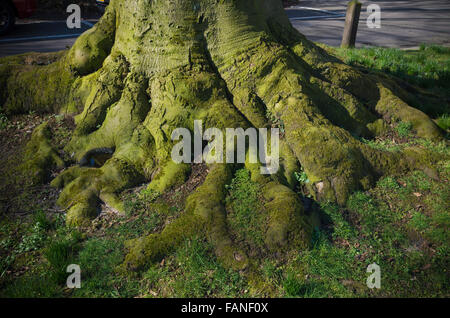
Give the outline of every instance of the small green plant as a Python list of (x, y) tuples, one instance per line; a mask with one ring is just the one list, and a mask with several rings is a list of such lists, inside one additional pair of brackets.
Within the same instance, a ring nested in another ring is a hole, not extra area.
[(285, 132), (285, 126), (283, 121), (278, 113), (274, 113), (269, 110), (267, 110), (266, 117), (271, 121), (273, 126), (278, 128), (280, 129), (280, 133), (282, 136)]
[(6, 129), (8, 127), (9, 123), (9, 121), (5, 114), (2, 113), (0, 108), (0, 130)]
[(76, 240), (70, 239), (63, 239), (65, 240), (53, 242), (45, 251), (44, 255), (50, 264), (53, 270), (53, 277), (58, 284), (62, 284), (65, 280), (67, 275), (66, 270), (67, 266), (71, 264), (76, 250)]
[(45, 233), (39, 225), (35, 224), (31, 229), (31, 233), (28, 235), (24, 236), (22, 240), (17, 249), (18, 254), (22, 253), (36, 250), (43, 246), (43, 244), (45, 241), (46, 237)]
[(306, 173), (306, 171), (305, 173), (302, 167), (300, 171), (301, 172), (294, 172), (294, 176), (295, 178), (299, 183), (299, 190), (303, 196), (311, 197), (311, 195), (307, 193), (308, 191), (306, 190), (305, 192), (305, 187), (310, 181)]
[(41, 210), (37, 210), (33, 215), (33, 223), (35, 224), (39, 224), (39, 225), (43, 230), (48, 231), (52, 226), (53, 225), (52, 222), (47, 216), (44, 211), (40, 209)]
[(38, 221), (31, 226), (29, 234), (24, 235), (16, 251), (18, 254), (37, 250), (43, 247), (47, 239), (47, 223), (42, 223)]
[(450, 129), (450, 115), (448, 114), (443, 114), (437, 119), (437, 123), (439, 127), (446, 131)]
[(448, 147), (446, 139), (439, 142), (434, 142), (428, 139), (416, 139), (416, 142), (421, 145), (430, 150), (434, 152), (446, 155), (450, 155), (450, 147)]
[(407, 137), (410, 135), (412, 128), (412, 124), (408, 122), (401, 122), (397, 125), (396, 130), (400, 137)]
[(395, 190), (400, 188), (400, 187), (396, 180), (392, 177), (386, 177), (381, 179), (380, 179), (377, 184), (380, 187), (386, 189), (390, 189)]
[(301, 169), (300, 172), (294, 172), (294, 176), (296, 180), (301, 184), (299, 185), (305, 185), (309, 183), (310, 181), (306, 173), (306, 172), (303, 171), (303, 169)]
[(160, 193), (159, 192), (152, 189), (147, 189), (149, 188), (142, 190), (139, 194), (139, 198), (145, 201), (150, 202), (154, 202), (160, 195)]
[(283, 282), (283, 287), (287, 297), (295, 297), (302, 296), (303, 292), (304, 292), (303, 288), (303, 284), (294, 274), (294, 273), (289, 272), (286, 276)]
[(47, 232), (52, 228), (53, 224), (51, 220), (49, 220), (43, 210), (38, 210), (33, 214), (32, 219), (32, 224), (29, 230), (29, 233), (25, 234), (22, 238), (22, 240), (15, 251), (18, 254), (37, 250), (43, 247), (47, 240), (48, 236)]
[(401, 148), (399, 145), (395, 144), (390, 140), (389, 139), (381, 140), (370, 140), (363, 138), (359, 139), (372, 148), (379, 150), (394, 152), (397, 152), (401, 150)]

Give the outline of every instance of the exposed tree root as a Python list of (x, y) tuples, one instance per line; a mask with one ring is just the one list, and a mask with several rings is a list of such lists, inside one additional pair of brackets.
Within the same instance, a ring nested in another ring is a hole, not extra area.
[[(415, 149), (395, 153), (376, 150), (359, 141), (360, 137), (371, 138), (390, 129), (387, 122), (410, 122), (418, 136), (433, 139), (441, 138), (441, 131), (428, 116), (405, 103), (413, 97), (395, 82), (386, 77), (367, 74), (348, 66), (304, 38), (290, 24), (278, 0), (230, 1), (139, 1), (113, 1), (96, 26), (81, 36), (69, 51), (55, 56), (57, 61), (48, 65), (26, 65), (26, 56), (3, 59), (0, 65), (0, 103), (8, 113), (17, 113), (31, 110), (77, 114), (75, 134), (66, 149), (78, 163), (91, 149), (111, 148), (115, 151), (102, 167), (69, 167), (51, 183), (63, 189), (58, 203), (67, 210), (68, 225), (83, 226), (96, 216), (101, 200), (121, 212), (124, 208), (118, 197), (119, 192), (143, 182), (151, 181), (149, 188), (160, 193), (185, 181), (190, 173), (189, 165), (175, 163), (170, 159), (172, 130), (181, 127), (194, 131), (194, 120), (203, 120), (205, 128), (268, 127), (276, 123), (285, 133), (281, 143), (281, 168), (278, 174), (263, 178), (254, 166), (248, 165), (253, 179), (261, 184), (270, 220), (265, 240), (268, 249), (306, 249), (309, 244), (312, 229), (305, 218), (302, 205), (293, 189), (295, 182), (293, 175), (301, 166), (310, 178), (310, 191), (316, 200), (327, 200), (344, 204), (353, 190), (370, 188), (380, 176), (420, 168), (430, 169), (432, 159)], [(202, 233), (212, 243), (219, 258), (228, 266), (242, 270), (254, 265), (231, 239), (227, 229), (227, 215), (224, 207), (225, 187), (233, 177), (233, 165), (212, 164), (206, 180), (189, 198), (185, 212), (161, 232), (130, 242), (123, 268), (137, 270), (161, 258), (188, 237)], [(30, 147), (37, 157), (27, 162), (41, 176), (63, 163), (52, 150), (44, 127), (35, 132)]]

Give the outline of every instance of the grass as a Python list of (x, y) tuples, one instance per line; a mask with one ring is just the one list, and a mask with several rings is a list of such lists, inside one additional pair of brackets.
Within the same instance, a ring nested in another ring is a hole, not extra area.
[(136, 291), (135, 287), (139, 285), (137, 279), (128, 279), (115, 274), (115, 268), (123, 261), (123, 243), (121, 240), (93, 238), (87, 241), (80, 252), (76, 264), (79, 265), (82, 271), (82, 288), (74, 291), (74, 296), (79, 297), (134, 297)]
[(368, 68), (392, 74), (411, 82), (429, 88), (436, 86), (450, 88), (450, 48), (431, 45), (432, 46), (422, 45), (419, 50), (407, 51), (390, 48), (373, 48), (351, 49), (336, 49), (337, 54), (342, 57), (347, 64), (354, 65), (362, 65)]
[[(19, 225), (12, 220), (5, 219), (2, 228), (3, 237), (0, 245), (5, 248), (0, 251), (2, 256), (0, 283), (0, 297), (50, 297), (58, 294), (59, 289), (56, 283), (53, 269), (46, 263), (37, 261), (43, 254), (45, 247), (50, 241), (50, 233), (55, 227), (57, 223), (55, 220), (48, 218), (42, 210), (38, 210), (32, 216), (28, 222), (24, 222)], [(10, 275), (14, 272), (18, 272), (23, 274), (16, 278)]]
[(446, 131), (448, 131), (450, 128), (450, 115), (448, 114), (443, 114), (437, 119), (437, 123), (439, 127)]
[[(169, 282), (169, 286), (173, 292), (173, 296), (178, 297), (236, 297), (243, 294), (246, 286), (242, 278), (237, 271), (229, 270), (225, 269), (215, 258), (210, 256), (212, 252), (212, 247), (207, 243), (200, 239), (186, 240), (183, 246), (176, 251), (175, 256), (175, 268), (171, 274), (160, 274), (163, 285)], [(184, 278), (178, 279), (174, 272)]]
[(262, 205), (260, 197), (260, 186), (251, 180), (250, 173), (247, 169), (241, 169), (236, 172), (235, 177), (232, 182), (228, 187), (229, 194), (226, 200), (229, 212), (228, 217), (231, 231), (236, 235), (238, 241), (245, 241), (250, 243), (252, 249), (262, 249), (264, 246), (264, 227), (267, 222), (267, 216)]
[(450, 48), (433, 45), (421, 45), (418, 50), (402, 50), (389, 48), (331, 49), (337, 56), (343, 59), (345, 63), (356, 66), (362, 67), (370, 72), (379, 73), (386, 73), (397, 77), (415, 86), (421, 87), (425, 89), (434, 96), (430, 100), (417, 97), (411, 99), (406, 102), (423, 111), (432, 117), (437, 119), (437, 123), (446, 131), (448, 128), (448, 114), (450, 110), (447, 102), (442, 102), (450, 97)]
[[(0, 296), (5, 297), (239, 297), (259, 296), (292, 297), (448, 297), (449, 276), (447, 271), (450, 248), (448, 203), (450, 199), (450, 191), (446, 183), (450, 175), (450, 170), (447, 160), (438, 165), (441, 182), (432, 179), (419, 170), (403, 176), (387, 176), (380, 179), (374, 188), (366, 192), (355, 192), (344, 207), (329, 203), (322, 203), (319, 208), (322, 225), (315, 228), (310, 249), (282, 257), (267, 256), (261, 259), (260, 271), (263, 281), (262, 290), (251, 290), (246, 278), (238, 272), (224, 268), (214, 254), (211, 246), (202, 237), (187, 240), (160, 263), (152, 264), (146, 272), (125, 276), (115, 271), (125, 255), (124, 244), (127, 239), (159, 231), (161, 224), (176, 216), (161, 201), (138, 193), (128, 198), (134, 202), (134, 207), (128, 215), (99, 224), (101, 229), (86, 235), (66, 228), (62, 222), (49, 218), (39, 210), (30, 219), (30, 225), (22, 225), (19, 236), (10, 235), (17, 227), (13, 223), (3, 222), (0, 246), (3, 251), (17, 250), (15, 257), (9, 266), (10, 271), (27, 265), (28, 270), (17, 277), (7, 276), (0, 285)], [(249, 171), (243, 169), (238, 171), (229, 188), (228, 204), (233, 208), (233, 233), (252, 240), (263, 222), (254, 211), (260, 208), (258, 186), (251, 181)], [(19, 253), (17, 248), (26, 236), (32, 236), (37, 224), (47, 239), (38, 249)], [(82, 288), (74, 290), (65, 289), (67, 264), (79, 264), (82, 271)], [(376, 262), (381, 268), (381, 289), (369, 289), (366, 285), (368, 265)]]
[[(440, 183), (430, 179), (421, 172), (415, 172), (403, 178), (386, 177), (380, 180), (375, 188), (366, 193), (358, 192), (351, 196), (345, 209), (332, 205), (322, 205), (322, 211), (328, 220), (329, 226), (317, 230), (314, 248), (295, 259), (291, 264), (293, 271), (301, 274), (296, 277), (291, 274), (286, 275), (284, 288), (287, 296), (318, 297), (351, 297), (380, 296), (407, 297), (448, 296), (448, 288), (449, 280), (447, 270), (448, 264), (449, 238), (446, 229), (450, 220), (448, 209), (449, 190)], [(365, 285), (366, 271), (367, 266), (375, 261), (380, 266), (382, 273), (382, 289), (369, 290)], [(419, 190), (422, 196), (416, 196)]]
[(63, 284), (66, 282), (67, 274), (67, 267), (74, 262), (75, 256), (80, 247), (79, 248), (79, 243), (81, 240), (81, 234), (75, 231), (67, 237), (63, 238), (57, 237), (57, 240), (54, 240), (44, 251), (44, 256), (49, 263), (51, 268), (51, 275), (54, 280), (57, 284)]
[(397, 132), (400, 137), (407, 137), (410, 135), (412, 128), (412, 124), (408, 122), (401, 122), (397, 125), (396, 130)]
[(389, 139), (369, 140), (361, 137), (361, 141), (366, 144), (373, 148), (378, 150), (389, 151), (394, 152), (402, 150), (402, 146), (392, 142), (393, 141)]

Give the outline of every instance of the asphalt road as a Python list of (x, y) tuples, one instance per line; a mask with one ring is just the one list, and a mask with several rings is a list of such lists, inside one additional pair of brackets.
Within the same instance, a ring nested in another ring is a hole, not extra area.
[(93, 26), (97, 22), (93, 20), (83, 21), (80, 29), (69, 29), (65, 21), (47, 21), (25, 20), (19, 20), (16, 24), (15, 28), (8, 34), (4, 36), (0, 36), (0, 56), (5, 56), (24, 53), (32, 51), (37, 52), (49, 52), (62, 50), (72, 45), (78, 36)]
[[(361, 0), (363, 6), (357, 40), (357, 46), (376, 46), (405, 48), (418, 46), (422, 43), (428, 43), (450, 45), (450, 0), (413, 0), (405, 1), (397, 0), (385, 1), (375, 0), (367, 1)], [(83, 21), (81, 29), (68, 29), (65, 21), (41, 21), (25, 20), (19, 22), (12, 32), (6, 36), (0, 37), (0, 56), (19, 54), (31, 51), (40, 52), (58, 51), (71, 46), (79, 35), (88, 29), (96, 22), (95, 20)], [(303, 0), (300, 6), (289, 8), (286, 11), (294, 26), (311, 40), (334, 46), (339, 46), (344, 26), (346, 5), (349, 0)], [(382, 18), (380, 29), (369, 29), (366, 22), (368, 15), (366, 11), (367, 5), (373, 3), (381, 6)]]
[[(406, 1), (398, 0), (383, 1), (379, 0), (359, 0), (363, 3), (357, 38), (357, 46), (373, 46), (407, 48), (417, 47), (423, 43), (431, 44), (450, 45), (450, 0), (410, 0)], [(337, 17), (335, 18), (326, 18), (315, 20), (306, 20), (292, 21), (293, 25), (301, 32), (311, 40), (334, 46), (339, 46), (341, 41), (345, 21), (345, 17)], [(312, 0), (310, 1), (301, 1), (302, 6), (318, 8), (345, 15), (347, 1), (341, 0)], [(367, 8), (368, 4), (378, 4), (381, 9), (381, 29), (369, 29), (367, 25)]]

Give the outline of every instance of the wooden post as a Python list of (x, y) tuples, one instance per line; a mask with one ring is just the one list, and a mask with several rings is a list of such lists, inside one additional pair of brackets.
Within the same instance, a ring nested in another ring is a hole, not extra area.
[(357, 0), (353, 0), (349, 2), (347, 10), (346, 17), (344, 32), (341, 47), (344, 48), (350, 48), (355, 46), (356, 40), (357, 31), (358, 27), (362, 4)]

